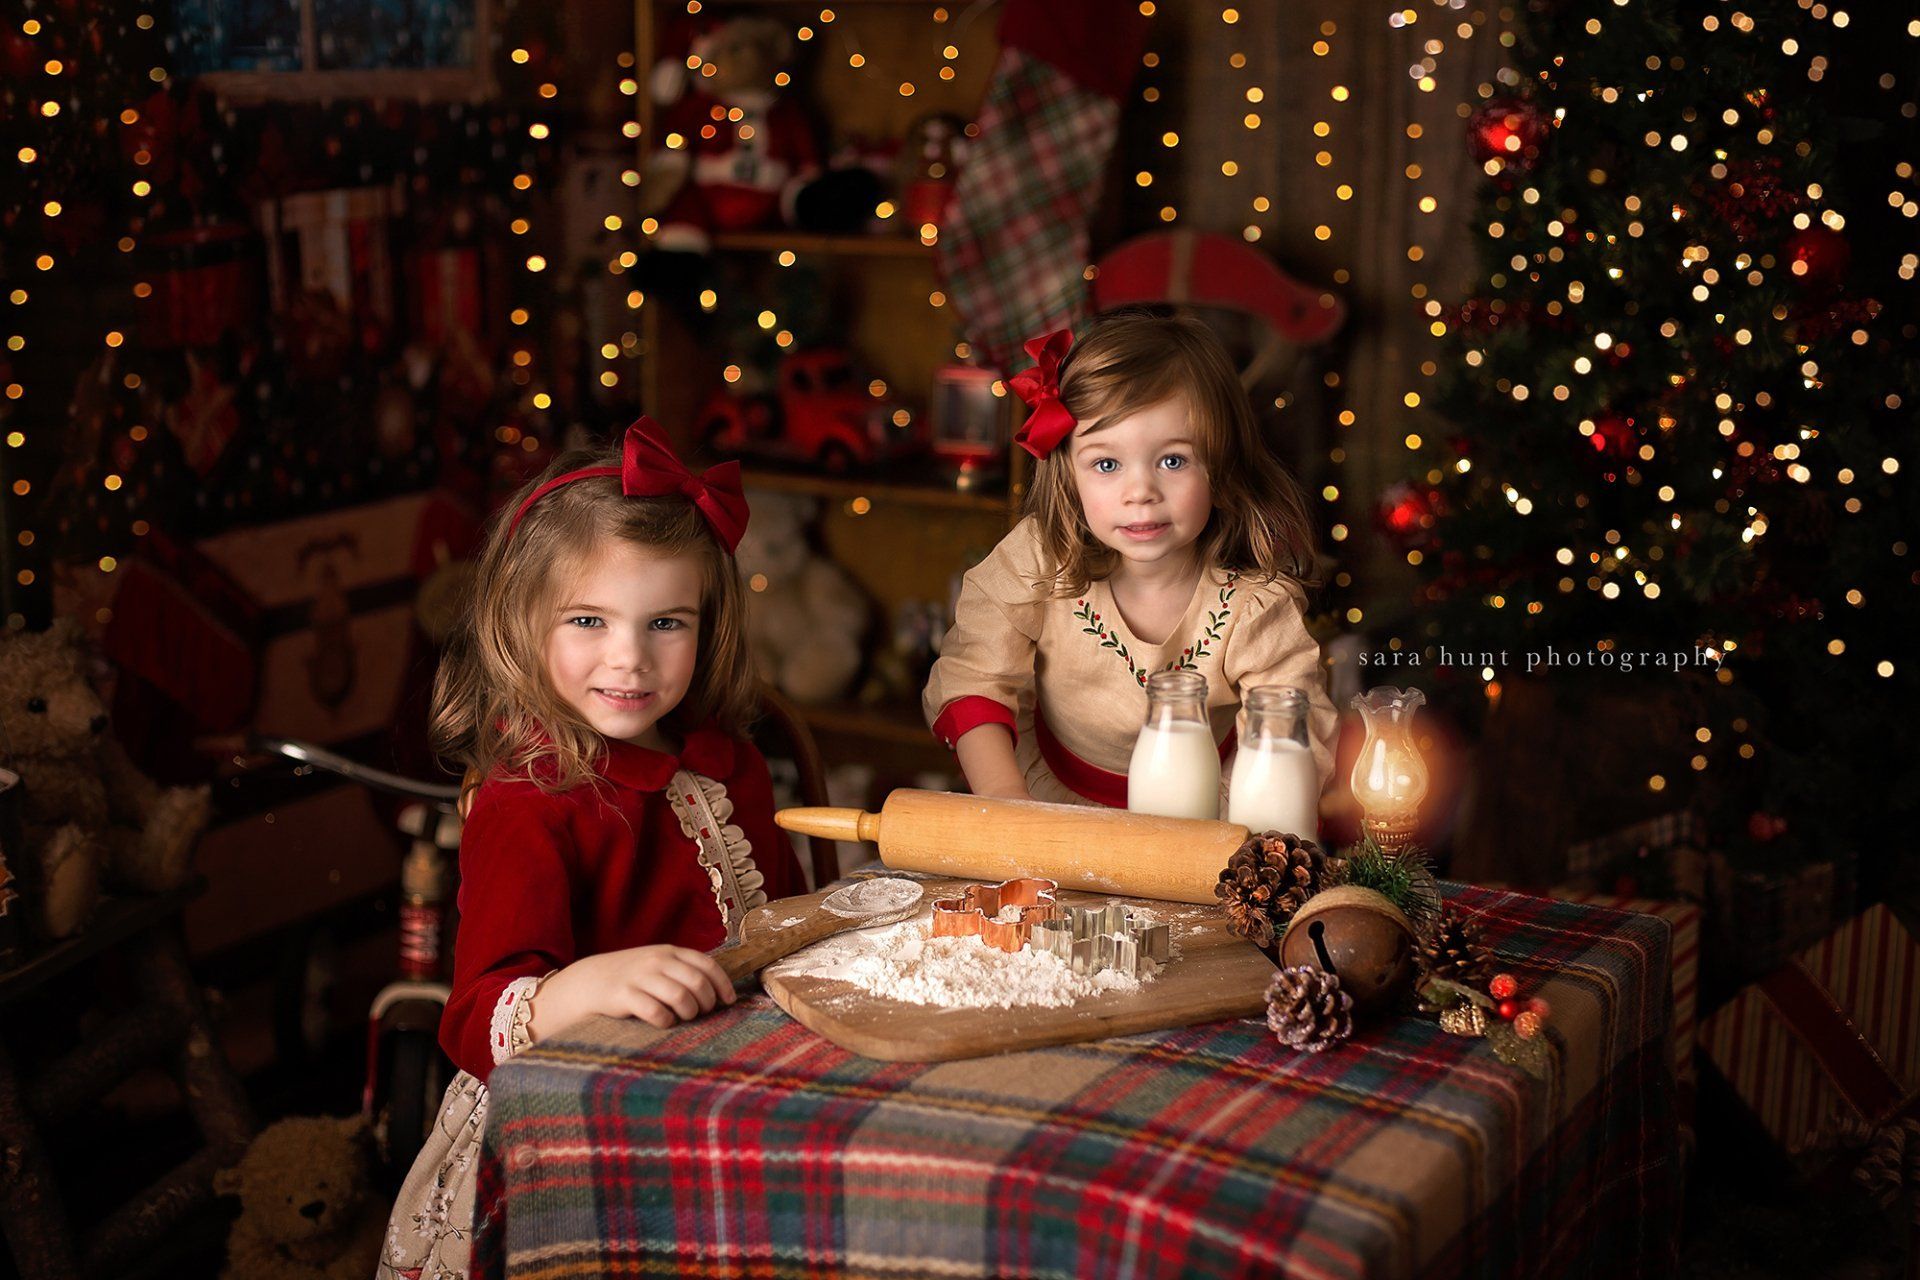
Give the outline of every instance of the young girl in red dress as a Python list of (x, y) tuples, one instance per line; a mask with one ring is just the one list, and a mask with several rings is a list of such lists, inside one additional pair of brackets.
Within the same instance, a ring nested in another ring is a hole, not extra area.
[(775, 827), (767, 764), (741, 734), (755, 707), (755, 684), (743, 634), (743, 592), (732, 555), (749, 516), (734, 463), (695, 476), (678, 460), (655, 425), (643, 417), (614, 451), (564, 457), (523, 491), (489, 533), (465, 626), (437, 676), (432, 713), (436, 749), (468, 769), (470, 803), (460, 849), (460, 922), (441, 1043), (458, 1068), (433, 1134), (406, 1180), (391, 1218), (380, 1274), (405, 1277), (465, 1275), (475, 1211), (473, 1185), (492, 1067), (588, 1015), (632, 1016), (664, 1028), (735, 1000), (733, 985), (708, 952), (725, 941), (748, 909), (806, 889), (786, 835)]

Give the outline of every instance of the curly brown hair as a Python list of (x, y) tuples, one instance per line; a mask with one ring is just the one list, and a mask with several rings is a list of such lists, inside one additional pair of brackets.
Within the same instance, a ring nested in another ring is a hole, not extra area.
[(1047, 457), (1037, 461), (1026, 505), (1055, 576), (1034, 586), (1056, 595), (1075, 595), (1113, 571), (1116, 553), (1096, 539), (1084, 516), (1070, 462), (1074, 442), (1120, 417), (1177, 396), (1184, 399), (1210, 485), (1213, 511), (1199, 541), (1204, 564), (1237, 571), (1260, 581), (1286, 580), (1309, 587), (1317, 543), (1302, 490), (1263, 440), (1235, 368), (1218, 339), (1200, 320), (1142, 307), (1126, 307), (1101, 314), (1076, 342), (1060, 368), (1060, 400), (1081, 425)]
[(555, 690), (545, 662), (546, 619), (571, 571), (612, 538), (665, 555), (693, 554), (702, 561), (703, 587), (695, 673), (688, 694), (662, 721), (678, 734), (712, 719), (729, 732), (742, 735), (757, 709), (757, 683), (744, 633), (745, 598), (737, 567), (693, 504), (678, 495), (649, 498), (625, 497), (618, 475), (581, 479), (552, 490), (529, 509), (516, 530), (509, 517), (536, 487), (571, 470), (621, 464), (620, 447), (572, 452), (559, 458), (504, 505), (489, 527), (469, 600), (435, 678), (430, 712), (430, 741), (439, 756), (467, 771), (470, 783), (495, 775), (532, 781), (551, 792), (591, 782), (605, 742)]

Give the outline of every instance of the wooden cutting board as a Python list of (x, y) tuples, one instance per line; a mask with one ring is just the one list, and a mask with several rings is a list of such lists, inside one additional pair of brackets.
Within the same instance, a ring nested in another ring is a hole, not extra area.
[[(1132, 993), (1107, 992), (1067, 1007), (994, 1009), (947, 1008), (911, 1004), (869, 993), (841, 979), (764, 973), (762, 984), (778, 1005), (803, 1025), (853, 1053), (880, 1060), (930, 1062), (970, 1058), (1261, 1014), (1265, 1008), (1264, 991), (1274, 971), (1272, 963), (1250, 943), (1229, 933), (1221, 908), (1062, 890), (1056, 896), (1065, 905), (1088, 905), (1116, 901), (1145, 908), (1170, 925), (1176, 956), (1153, 980)], [(965, 880), (925, 880), (926, 902), (957, 893)], [(822, 894), (778, 904), (792, 916)]]

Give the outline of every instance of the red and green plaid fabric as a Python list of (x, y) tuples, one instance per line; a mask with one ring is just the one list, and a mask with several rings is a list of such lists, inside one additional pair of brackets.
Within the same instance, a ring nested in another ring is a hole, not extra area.
[(707, 1276), (1359, 1277), (1429, 1275), (1609, 1276), (1670, 1272), (1679, 1187), (1668, 1027), (1668, 924), (1652, 916), (1452, 886), (1452, 901), (1480, 924), (1508, 970), (1551, 1002), (1557, 1072), (1540, 1082), (1502, 1064), (1482, 1040), (1448, 1037), (1426, 1018), (1389, 1018), (1360, 1032), (1345, 1048), (1316, 1055), (1284, 1051), (1258, 1020), (1235, 1021), (955, 1063), (905, 1064), (864, 1060), (805, 1030), (760, 996), (667, 1033), (631, 1021), (597, 1020), (497, 1067), (480, 1177), (476, 1277)]
[(1089, 258), (1088, 222), (1099, 195), (1108, 157), (1117, 135), (1120, 107), (1114, 100), (1080, 86), (1053, 65), (1016, 47), (1003, 50), (978, 118), (979, 136), (958, 181), (951, 224), (943, 230), (938, 252), (941, 273), (972, 344), (989, 362), (1011, 372), (1024, 340), (1070, 324), (1085, 315)]

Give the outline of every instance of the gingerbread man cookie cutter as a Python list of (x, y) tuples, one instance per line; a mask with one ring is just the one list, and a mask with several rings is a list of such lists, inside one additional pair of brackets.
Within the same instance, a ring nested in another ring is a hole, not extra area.
[[(986, 944), (1011, 953), (1026, 945), (1034, 927), (1060, 910), (1053, 895), (1058, 886), (1055, 881), (1037, 878), (1017, 878), (996, 885), (970, 884), (961, 896), (934, 900), (932, 907), (932, 936), (977, 936)], [(1007, 907), (1020, 908), (1014, 920), (997, 919)]]

